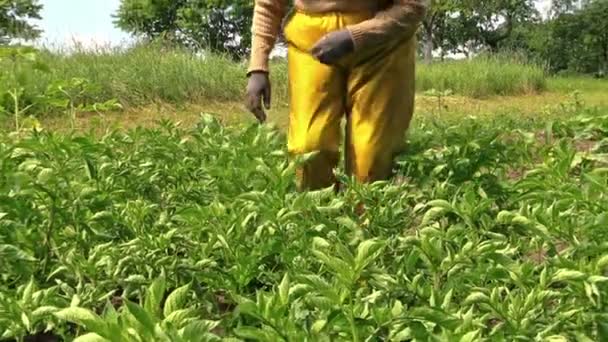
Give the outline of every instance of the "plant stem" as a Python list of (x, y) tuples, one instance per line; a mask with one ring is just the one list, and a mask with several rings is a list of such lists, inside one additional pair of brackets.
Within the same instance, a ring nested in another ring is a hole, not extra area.
[(19, 98), (17, 90), (15, 89), (14, 91), (10, 93), (11, 97), (13, 98), (14, 106), (14, 112), (15, 130), (19, 132), (19, 117), (20, 113), (19, 102)]

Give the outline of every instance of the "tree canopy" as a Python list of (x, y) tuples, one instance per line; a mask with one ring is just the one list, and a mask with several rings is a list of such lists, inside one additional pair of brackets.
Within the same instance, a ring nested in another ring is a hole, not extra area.
[(608, 0), (594, 0), (583, 2), (564, 1), (555, 3), (549, 19), (543, 22), (529, 23), (518, 28), (513, 36), (504, 44), (503, 48), (522, 52), (530, 58), (546, 64), (550, 71), (555, 72), (565, 71), (603, 75), (608, 72)]
[(137, 36), (152, 40), (160, 38), (166, 41), (195, 49), (206, 49), (216, 52), (226, 53), (235, 57), (245, 56), (249, 49), (251, 25), (253, 13), (253, 2), (246, 0), (121, 0), (121, 4), (115, 18), (115, 24), (120, 28)]
[(9, 42), (13, 39), (31, 39), (36, 38), (40, 35), (41, 31), (30, 22), (31, 19), (41, 19), (40, 14), (42, 7), (37, 0), (0, 0), (0, 44), (5, 44)]
[(425, 60), (430, 63), (432, 59), (431, 51), (439, 48), (443, 54), (454, 53), (462, 53), (469, 54), (476, 51), (486, 49), (496, 52), (502, 42), (509, 38), (516, 26), (539, 17), (532, 0), (431, 0), (429, 10), (423, 22), (421, 33), (425, 48)]
[[(543, 17), (536, 8), (540, 0), (428, 0), (430, 7), (421, 27), (420, 34), (422, 53), (427, 62), (432, 62), (434, 53), (438, 51), (442, 57), (452, 54), (462, 54), (469, 56), (485, 51), (495, 53), (516, 51), (549, 66), (551, 71), (569, 70), (581, 72), (606, 73), (607, 65), (608, 0), (552, 0), (548, 16)], [(247, 0), (121, 0), (121, 4), (114, 21), (118, 27), (137, 36), (152, 40), (159, 39), (193, 49), (226, 53), (236, 58), (247, 57), (251, 40), (251, 25), (253, 14), (253, 1)]]

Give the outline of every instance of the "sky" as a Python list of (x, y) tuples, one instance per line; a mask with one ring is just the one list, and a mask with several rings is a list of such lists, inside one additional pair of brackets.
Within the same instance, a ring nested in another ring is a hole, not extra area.
[(114, 27), (112, 16), (119, 7), (120, 0), (39, 0), (44, 7), (41, 15), (43, 19), (35, 23), (45, 32), (37, 43), (53, 47), (66, 47), (73, 46), (76, 41), (86, 47), (116, 45), (120, 45), (129, 41), (129, 35)]
[[(51, 47), (60, 47), (64, 48), (72, 46), (77, 42), (85, 47), (122, 45), (129, 42), (129, 35), (114, 27), (112, 16), (119, 6), (121, 0), (40, 0), (44, 7), (42, 14), (43, 19), (37, 22), (38, 26), (45, 31), (37, 43)], [(539, 9), (546, 10), (551, 0), (542, 0), (538, 2)]]

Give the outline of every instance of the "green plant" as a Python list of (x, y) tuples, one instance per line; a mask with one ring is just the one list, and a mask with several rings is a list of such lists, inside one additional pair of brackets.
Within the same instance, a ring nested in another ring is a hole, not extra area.
[(21, 130), (21, 119), (33, 106), (33, 104), (27, 104), (23, 101), (26, 79), (25, 75), (31, 70), (36, 71), (49, 72), (48, 66), (40, 61), (38, 57), (37, 50), (29, 47), (0, 47), (0, 63), (7, 60), (17, 82), (14, 88), (7, 90), (5, 94), (0, 94), (2, 96), (8, 96), (8, 108), (0, 106), (0, 115), (11, 115), (14, 122), (15, 131)]
[(482, 98), (494, 95), (516, 95), (543, 92), (546, 88), (546, 76), (544, 70), (539, 66), (522, 62), (514, 59), (497, 56), (480, 57), (469, 60), (448, 61), (431, 65), (419, 64), (416, 83), (419, 91), (434, 89), (440, 92), (451, 90), (456, 94), (477, 98)]
[[(46, 110), (53, 111), (59, 110), (69, 116), (72, 128), (75, 127), (77, 113), (88, 112), (101, 113), (107, 111), (121, 109), (122, 105), (115, 99), (111, 99), (100, 102), (92, 101), (91, 97), (97, 88), (91, 81), (81, 78), (73, 78), (67, 81), (63, 80), (56, 80), (41, 93), (34, 96), (27, 94), (26, 87), (32, 74), (38, 72), (44, 75), (50, 72), (49, 66), (41, 61), (39, 51), (29, 47), (22, 48), (2, 47), (0, 51), (0, 63), (8, 61), (13, 71), (14, 84), (9, 84), (9, 88), (4, 95), (9, 99), (5, 106), (0, 106), (0, 115), (11, 115), (13, 119), (16, 133), (22, 129), (22, 118), (33, 120), (34, 115)], [(34, 126), (40, 125), (35, 122)]]
[(408, 152), (398, 160), (395, 180), (364, 185), (355, 183), (338, 171), (346, 187), (339, 195), (330, 189), (297, 194), (292, 176), (300, 160), (288, 157), (284, 134), (268, 126), (224, 126), (210, 115), (203, 115), (196, 127), (186, 128), (164, 120), (155, 127), (109, 132), (102, 136), (30, 130), (18, 135), (0, 135), (0, 329), (6, 338), (21, 339), (47, 331), (69, 340), (145, 340), (370, 341), (374, 340), (411, 341), (530, 341), (605, 340), (608, 336), (608, 235), (606, 231), (608, 182), (607, 159), (608, 115), (584, 109), (566, 121), (544, 122), (542, 127), (514, 121), (488, 121), (472, 118), (454, 124), (434, 123), (417, 127), (410, 138)]
[[(0, 88), (15, 88), (17, 83), (24, 88), (24, 104), (33, 104), (53, 85), (70, 83), (74, 79), (85, 79), (91, 86), (84, 98), (89, 103), (103, 103), (114, 98), (126, 108), (163, 102), (179, 105), (187, 104), (230, 103), (240, 102), (246, 83), (246, 65), (222, 56), (209, 53), (196, 54), (183, 49), (168, 49), (153, 44), (136, 46), (128, 49), (99, 48), (95, 51), (77, 51), (69, 53), (41, 51), (38, 58), (49, 66), (50, 71), (45, 73), (23, 68), (23, 83), (18, 83), (14, 70), (10, 66), (0, 67)], [(450, 90), (456, 95), (480, 98), (497, 95), (518, 95), (544, 91), (546, 87), (546, 77), (542, 68), (513, 60), (498, 57), (440, 63), (429, 66), (420, 63), (417, 69), (416, 88), (421, 93), (434, 88), (440, 93)], [(271, 62), (275, 107), (285, 107), (288, 101), (287, 63), (282, 58)], [(30, 109), (37, 115), (63, 114), (63, 110), (41, 104)], [(10, 105), (9, 100), (0, 101), (5, 108)]]
[(80, 78), (74, 78), (68, 81), (58, 81), (50, 85), (40, 100), (41, 103), (54, 109), (58, 109), (66, 113), (70, 119), (72, 129), (74, 129), (77, 116), (78, 113), (89, 112), (94, 111), (98, 113), (106, 111), (121, 109), (123, 107), (114, 98), (103, 103), (97, 103), (87, 104), (87, 100), (94, 91), (95, 87), (88, 80)]
[(426, 97), (427, 96), (436, 98), (437, 102), (437, 106), (436, 109), (439, 114), (442, 110), (447, 110), (447, 105), (445, 105), (443, 100), (447, 97), (448, 97), (454, 94), (451, 90), (439, 91), (435, 89), (431, 89), (426, 91), (423, 93)]
[(197, 318), (197, 309), (191, 304), (190, 283), (172, 291), (163, 302), (163, 298), (166, 287), (165, 278), (158, 278), (149, 286), (144, 303), (139, 305), (128, 300), (121, 301), (121, 307), (117, 310), (112, 302), (108, 301), (101, 316), (87, 309), (75, 306), (56, 311), (55, 315), (61, 320), (77, 324), (86, 331), (79, 336), (75, 341), (138, 341), (160, 340), (171, 341), (220, 341), (219, 337), (210, 332), (220, 323)]

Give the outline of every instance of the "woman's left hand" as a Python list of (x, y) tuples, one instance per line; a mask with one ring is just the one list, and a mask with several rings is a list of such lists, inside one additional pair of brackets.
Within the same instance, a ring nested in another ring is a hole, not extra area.
[(329, 33), (319, 40), (311, 50), (311, 54), (322, 63), (328, 65), (334, 65), (341, 59), (354, 51), (355, 47), (350, 31), (345, 29)]

